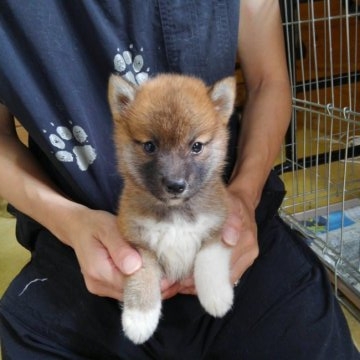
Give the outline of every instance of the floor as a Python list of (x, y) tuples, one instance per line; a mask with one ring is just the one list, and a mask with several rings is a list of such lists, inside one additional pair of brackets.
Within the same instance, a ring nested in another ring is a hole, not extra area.
[(15, 220), (8, 214), (4, 211), (4, 207), (0, 199), (0, 298), (9, 283), (29, 259), (29, 252), (20, 246), (15, 239)]

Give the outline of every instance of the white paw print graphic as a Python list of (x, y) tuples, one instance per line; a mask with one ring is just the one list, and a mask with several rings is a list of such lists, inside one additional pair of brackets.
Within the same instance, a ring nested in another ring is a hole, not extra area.
[[(125, 78), (129, 81), (136, 85), (139, 85), (147, 80), (149, 75), (148, 74), (150, 68), (147, 68), (146, 71), (143, 71), (144, 63), (143, 55), (139, 54), (133, 56), (132, 52), (127, 50), (120, 53), (120, 49), (118, 47), (117, 52), (114, 58), (114, 66), (115, 70), (121, 74)], [(131, 51), (133, 48), (132, 43), (129, 47)], [(141, 47), (140, 52), (144, 51)]]
[[(83, 128), (77, 125), (73, 126), (70, 122), (70, 128), (63, 126), (57, 126), (56, 129), (55, 126), (52, 122), (51, 124), (55, 129), (56, 130), (48, 136), (51, 144), (54, 148), (55, 157), (62, 162), (73, 162), (75, 161), (81, 171), (86, 171), (91, 164), (96, 160), (96, 151), (91, 145), (87, 144), (88, 140), (88, 136)], [(45, 134), (48, 130), (43, 130)]]

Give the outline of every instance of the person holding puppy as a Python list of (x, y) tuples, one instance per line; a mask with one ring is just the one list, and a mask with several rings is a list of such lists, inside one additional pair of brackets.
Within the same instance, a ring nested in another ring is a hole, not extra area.
[[(329, 285), (325, 271), (315, 256), (276, 215), (284, 191), (280, 180), (270, 174), (290, 119), (291, 99), (278, 0), (193, 2), (187, 1), (104, 1), (7, 0), (0, 2), (0, 102), (0, 194), (8, 200), (17, 219), (18, 241), (32, 252), (31, 260), (10, 285), (0, 304), (2, 359), (184, 359), (306, 359), (356, 359), (360, 357), (353, 344), (344, 318)], [(231, 279), (235, 287), (234, 306), (225, 317), (215, 319), (203, 311), (196, 296), (193, 279), (172, 283), (165, 279), (162, 284), (163, 316), (155, 333), (146, 343), (136, 346), (124, 337), (121, 327), (119, 306), (115, 300), (122, 300), (124, 277), (142, 268), (142, 258), (123, 238), (116, 225), (117, 200), (123, 186), (118, 175), (112, 136), (112, 124), (106, 91), (109, 74), (116, 72), (137, 86), (160, 72), (179, 73), (199, 77), (209, 85), (233, 74), (237, 48), (247, 87), (247, 101), (243, 112), (240, 136), (236, 117), (232, 120), (228, 167), (225, 175), (230, 209), (222, 234), (223, 241), (232, 249)], [(16, 137), (13, 117), (18, 119), (29, 133), (29, 148), (24, 147)]]

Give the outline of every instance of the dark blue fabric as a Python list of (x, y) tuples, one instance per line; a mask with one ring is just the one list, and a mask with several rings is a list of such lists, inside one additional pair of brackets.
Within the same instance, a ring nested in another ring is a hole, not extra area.
[[(74, 199), (91, 207), (115, 212), (121, 187), (121, 180), (117, 173), (112, 140), (112, 123), (107, 101), (107, 82), (110, 74), (117, 70), (121, 75), (138, 76), (153, 76), (160, 72), (179, 72), (200, 77), (209, 84), (226, 76), (233, 75), (237, 43), (238, 1), (233, 0), (204, 2), (185, 0), (169, 1), (159, 0), (135, 1), (92, 0), (76, 1), (36, 0), (30, 1), (12, 0), (0, 2), (0, 99), (20, 121), (33, 139), (31, 147), (61, 189)], [(81, 140), (74, 135), (79, 127), (84, 131)], [(95, 161), (88, 160), (89, 151), (97, 153)], [(79, 170), (78, 159), (82, 160), (82, 169)]]
[(311, 359), (322, 360), (352, 360), (360, 358), (351, 340), (348, 328), (334, 295), (323, 266), (307, 246), (276, 216), (259, 227), (260, 256), (245, 274), (236, 288), (235, 304), (230, 313), (221, 319), (215, 319), (205, 313), (196, 297), (180, 295), (164, 302), (162, 318), (158, 329), (152, 338), (142, 346), (135, 346), (123, 336), (120, 320), (121, 309), (116, 301), (91, 295), (86, 289), (76, 258), (71, 249), (61, 244), (45, 230), (40, 231), (31, 261), (11, 285), (0, 304), (0, 335), (3, 341), (3, 360), (14, 359), (41, 360), (64, 359), (74, 360), (79, 359), (182, 359), (303, 360)]

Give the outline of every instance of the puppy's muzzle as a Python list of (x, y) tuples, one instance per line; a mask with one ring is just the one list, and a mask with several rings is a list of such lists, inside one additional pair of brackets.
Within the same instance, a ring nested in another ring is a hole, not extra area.
[(184, 193), (187, 188), (187, 181), (186, 183), (185, 179), (175, 179), (163, 178), (162, 182), (165, 189), (169, 194), (174, 195), (179, 195), (183, 193)]

